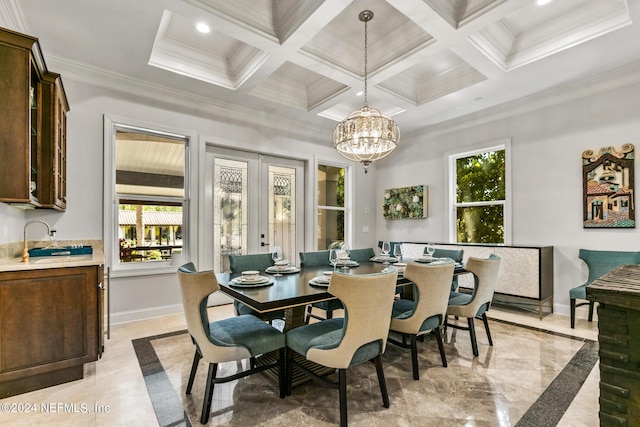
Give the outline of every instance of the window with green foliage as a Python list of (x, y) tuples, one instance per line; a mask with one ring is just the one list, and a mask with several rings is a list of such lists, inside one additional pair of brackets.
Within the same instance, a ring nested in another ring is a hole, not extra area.
[(454, 202), (456, 243), (505, 243), (506, 170), (505, 147), (494, 147), (487, 150), (483, 150), (452, 156), (452, 164), (454, 168), (453, 178), (455, 179), (454, 189), (455, 193)]
[(346, 211), (345, 198), (345, 168), (325, 165), (318, 165), (318, 193), (317, 197), (318, 211), (318, 223), (317, 250), (325, 250), (342, 244), (345, 239), (345, 215)]

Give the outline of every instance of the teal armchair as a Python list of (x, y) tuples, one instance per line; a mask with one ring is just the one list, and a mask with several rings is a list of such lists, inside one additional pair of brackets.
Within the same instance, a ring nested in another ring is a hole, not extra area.
[(580, 286), (571, 289), (569, 293), (570, 299), (571, 329), (575, 327), (575, 308), (589, 304), (588, 322), (593, 321), (593, 315), (594, 301), (587, 301), (576, 304), (577, 299), (586, 300), (586, 287), (590, 285), (593, 281), (617, 267), (626, 264), (640, 264), (640, 252), (608, 251), (603, 251), (580, 249), (579, 256), (587, 265), (589, 270), (588, 280)]

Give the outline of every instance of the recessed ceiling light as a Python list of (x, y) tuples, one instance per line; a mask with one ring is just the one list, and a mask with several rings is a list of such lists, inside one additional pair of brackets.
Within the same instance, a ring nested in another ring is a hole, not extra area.
[(360, 91), (356, 93), (356, 96), (362, 96), (363, 95), (363, 91)]
[(200, 32), (205, 34), (210, 32), (210, 27), (206, 24), (201, 22), (196, 24), (196, 29)]
[(537, 5), (540, 6), (545, 5), (551, 2), (553, 0), (537, 0)]

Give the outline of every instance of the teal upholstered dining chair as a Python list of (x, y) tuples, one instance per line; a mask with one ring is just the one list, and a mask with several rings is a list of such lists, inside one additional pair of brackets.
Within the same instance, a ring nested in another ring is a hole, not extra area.
[(329, 258), (330, 250), (325, 251), (309, 252), (300, 252), (300, 267), (309, 266), (320, 266), (324, 265), (329, 266)]
[(358, 262), (368, 262), (371, 258), (375, 256), (375, 252), (373, 248), (366, 248), (364, 249), (351, 249), (349, 252), (350, 260)]
[[(413, 380), (419, 380), (419, 375), (417, 345), (417, 338), (432, 331), (435, 331), (443, 367), (447, 367), (447, 362), (443, 344), (442, 333), (446, 317), (450, 291), (450, 286), (455, 266), (455, 262), (451, 261), (446, 263), (433, 265), (426, 264), (408, 263), (403, 276), (414, 283), (414, 300), (400, 299), (394, 301), (390, 330), (402, 334), (402, 341), (397, 341), (390, 336), (388, 341), (402, 347), (411, 349), (411, 355), (413, 375)], [(407, 335), (410, 339), (410, 344), (406, 344)]]
[[(293, 363), (315, 381), (326, 386), (339, 389), (340, 425), (347, 426), (347, 395), (346, 372), (349, 367), (371, 360), (375, 365), (384, 408), (388, 408), (390, 404), (380, 355), (385, 352), (397, 278), (397, 272), (394, 268), (385, 273), (358, 275), (336, 273), (332, 275), (328, 292), (343, 301), (345, 308), (345, 318), (330, 319), (292, 329), (287, 332), (287, 392), (291, 393), (292, 367)], [(309, 361), (337, 370), (337, 382), (330, 381), (326, 376), (318, 376), (294, 361), (294, 353), (304, 356)]]
[[(213, 392), (215, 384), (229, 382), (258, 372), (277, 367), (279, 375), (280, 397), (284, 399), (286, 390), (285, 375), (285, 335), (281, 332), (252, 315), (242, 315), (209, 323), (207, 312), (207, 300), (209, 295), (220, 289), (215, 275), (212, 271), (197, 272), (192, 262), (180, 267), (177, 272), (182, 296), (182, 300), (188, 331), (196, 347), (189, 378), (185, 392), (190, 395), (200, 359), (204, 359), (209, 365), (200, 423), (205, 424), (209, 421)], [(249, 358), (249, 369), (224, 377), (216, 378), (219, 363), (244, 360)], [(255, 359), (259, 355), (279, 350), (279, 359), (274, 363), (256, 366)]]
[(575, 308), (588, 304), (589, 305), (588, 320), (590, 323), (593, 319), (594, 302), (590, 301), (576, 304), (576, 299), (586, 300), (586, 287), (590, 285), (593, 281), (617, 267), (626, 264), (640, 264), (640, 252), (604, 251), (581, 249), (579, 251), (579, 257), (587, 264), (589, 272), (587, 281), (580, 286), (570, 289), (569, 293), (570, 299), (571, 328), (575, 328)]
[[(243, 271), (252, 270), (263, 271), (273, 265), (272, 255), (268, 253), (264, 254), (234, 255), (229, 255), (230, 265), (230, 269), (232, 273), (240, 273)], [(284, 311), (282, 310), (264, 313), (260, 313), (241, 303), (235, 300), (233, 303), (236, 314), (241, 315), (246, 314), (250, 314), (270, 322), (275, 319), (280, 319), (284, 318)]]
[[(330, 300), (307, 305), (305, 315), (305, 323), (309, 322), (310, 318), (314, 318), (320, 320), (324, 320), (325, 318), (315, 314), (312, 311), (314, 307), (325, 311), (327, 319), (332, 319), (334, 310), (342, 309), (343, 305), (339, 300), (335, 299), (336, 300)], [(300, 267), (326, 266), (328, 270), (332, 267), (329, 264), (329, 257), (330, 251), (309, 252), (300, 252)]]
[[(437, 258), (451, 258), (454, 262), (458, 263), (462, 263), (464, 254), (464, 251), (461, 249), (451, 249), (435, 248), (433, 256)], [(458, 289), (458, 280), (457, 276), (454, 276), (451, 283), (451, 291), (454, 292)], [(425, 246), (424, 252), (425, 256), (427, 254)]]
[(478, 356), (478, 349), (474, 321), (477, 317), (483, 321), (490, 347), (493, 345), (486, 313), (490, 307), (498, 277), (501, 258), (492, 253), (488, 259), (469, 257), (464, 268), (474, 275), (475, 286), (471, 294), (454, 292), (450, 293), (447, 311), (447, 316), (466, 317), (468, 326), (466, 327), (455, 324), (451, 324), (446, 321), (446, 326), (450, 326), (457, 329), (469, 330), (472, 349), (474, 357)]

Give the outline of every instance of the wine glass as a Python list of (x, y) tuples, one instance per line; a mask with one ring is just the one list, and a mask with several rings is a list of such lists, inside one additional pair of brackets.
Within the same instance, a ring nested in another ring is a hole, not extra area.
[(278, 263), (283, 260), (283, 256), (282, 249), (280, 246), (274, 246), (273, 252), (272, 254), (272, 258), (277, 268), (276, 269), (276, 274), (273, 276), (282, 276), (281, 272), (280, 274), (278, 267), (279, 269)]
[(426, 247), (426, 251), (429, 256), (430, 259), (433, 260), (433, 255), (435, 251), (435, 248), (432, 243), (428, 243)]
[(348, 244), (344, 243), (341, 247), (341, 255), (343, 262), (341, 269), (348, 270), (349, 268), (348, 263), (350, 259), (350, 252)]
[(400, 244), (395, 244), (394, 249), (394, 256), (400, 261), (402, 261), (402, 245)]
[(336, 271), (336, 267), (338, 262), (338, 253), (337, 249), (331, 249), (329, 255), (329, 261), (332, 266), (333, 264), (333, 270)]
[(391, 242), (386, 241), (382, 243), (381, 251), (382, 250), (384, 257), (383, 265), (384, 264), (389, 264), (390, 243)]

